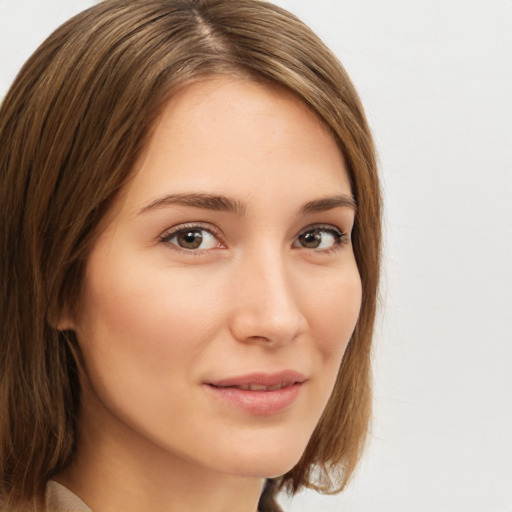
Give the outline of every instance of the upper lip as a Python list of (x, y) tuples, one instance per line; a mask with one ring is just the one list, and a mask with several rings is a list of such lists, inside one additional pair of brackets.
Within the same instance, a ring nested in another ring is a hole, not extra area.
[(244, 375), (225, 378), (206, 382), (206, 384), (212, 385), (218, 387), (229, 387), (250, 386), (252, 385), (270, 387), (288, 385), (305, 382), (306, 378), (302, 373), (292, 370), (285, 370), (274, 373), (269, 373), (257, 372)]

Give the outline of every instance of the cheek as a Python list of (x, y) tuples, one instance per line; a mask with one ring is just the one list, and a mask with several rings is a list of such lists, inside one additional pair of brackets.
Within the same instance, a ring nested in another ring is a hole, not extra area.
[[(159, 375), (169, 375), (169, 369), (173, 368), (178, 372), (184, 372), (187, 367), (184, 363), (195, 360), (216, 329), (216, 322), (221, 316), (218, 301), (212, 300), (217, 291), (215, 283), (196, 274), (192, 280), (190, 272), (165, 269), (135, 261), (125, 265), (121, 256), (106, 258), (95, 258), (93, 253), (90, 259), (86, 279), (80, 319), (77, 328), (77, 334), (86, 358), (103, 367), (108, 363), (110, 367), (126, 371), (133, 367), (133, 375), (141, 377), (149, 372), (155, 378)], [(116, 265), (109, 265), (109, 261), (114, 261)]]
[[(96, 258), (91, 255), (84, 285), (81, 313), (76, 326), (77, 336), (84, 358), (89, 386), (93, 393), (83, 397), (98, 411), (109, 411), (123, 422), (150, 437), (166, 425), (174, 424), (176, 415), (189, 416), (189, 404), (194, 403), (193, 387), (187, 385), (195, 379), (194, 370), (216, 328), (215, 321), (220, 315), (215, 305), (209, 298), (211, 293), (198, 294), (196, 280), (191, 280), (190, 273), (165, 271), (157, 266), (153, 268), (136, 261), (129, 265), (125, 264), (121, 256)], [(99, 397), (100, 402), (91, 400), (91, 396)], [(109, 265), (113, 260), (117, 264)]]
[(335, 364), (340, 361), (356, 325), (361, 305), (362, 290), (359, 274), (354, 262), (354, 265), (325, 282), (321, 292), (317, 294), (311, 302), (309, 324), (317, 342), (317, 346), (326, 360), (331, 360)]

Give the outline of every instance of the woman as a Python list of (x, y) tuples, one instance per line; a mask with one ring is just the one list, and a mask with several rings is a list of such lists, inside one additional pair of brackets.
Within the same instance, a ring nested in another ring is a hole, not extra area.
[(279, 511), (274, 495), (282, 487), (294, 493), (304, 486), (330, 492), (343, 489), (360, 456), (370, 415), (370, 349), (379, 272), (380, 202), (373, 145), (360, 102), (343, 68), (313, 33), (291, 14), (270, 4), (253, 0), (108, 0), (71, 19), (47, 39), (24, 66), (3, 102), (0, 121), (1, 173), (2, 292), (0, 465), (2, 510), (188, 510)]

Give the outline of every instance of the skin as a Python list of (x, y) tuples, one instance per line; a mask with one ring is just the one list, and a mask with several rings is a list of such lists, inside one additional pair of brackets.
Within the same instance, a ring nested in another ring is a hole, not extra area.
[[(354, 211), (349, 201), (324, 204), (313, 211), (300, 211), (310, 202), (335, 196), (352, 197), (344, 160), (330, 133), (311, 111), (290, 93), (274, 87), (220, 77), (188, 85), (175, 93), (163, 110), (133, 177), (104, 220), (88, 260), (79, 311), (74, 317), (63, 317), (60, 327), (75, 330), (84, 356), (85, 368), (77, 454), (73, 464), (56, 479), (74, 491), (95, 511), (168, 511), (255, 512), (264, 477), (279, 476), (293, 467), (300, 458), (331, 393), (343, 354), (356, 323), (361, 301), (361, 284), (350, 240)], [(273, 373), (283, 370), (300, 371), (306, 378), (294, 403), (273, 415), (254, 414), (217, 399), (204, 382), (256, 372)], [(205, 194), (226, 196), (236, 205), (237, 211), (206, 207), (193, 198), (182, 204), (162, 199), (171, 194)], [(181, 247), (191, 229), (202, 240), (198, 248)], [(176, 234), (184, 225), (189, 231)]]

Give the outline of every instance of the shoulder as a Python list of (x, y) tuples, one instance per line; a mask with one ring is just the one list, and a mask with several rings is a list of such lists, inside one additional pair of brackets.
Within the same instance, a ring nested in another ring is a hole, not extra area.
[(46, 496), (46, 506), (47, 512), (93, 512), (78, 496), (62, 485), (55, 481), (51, 480), (47, 483)]

